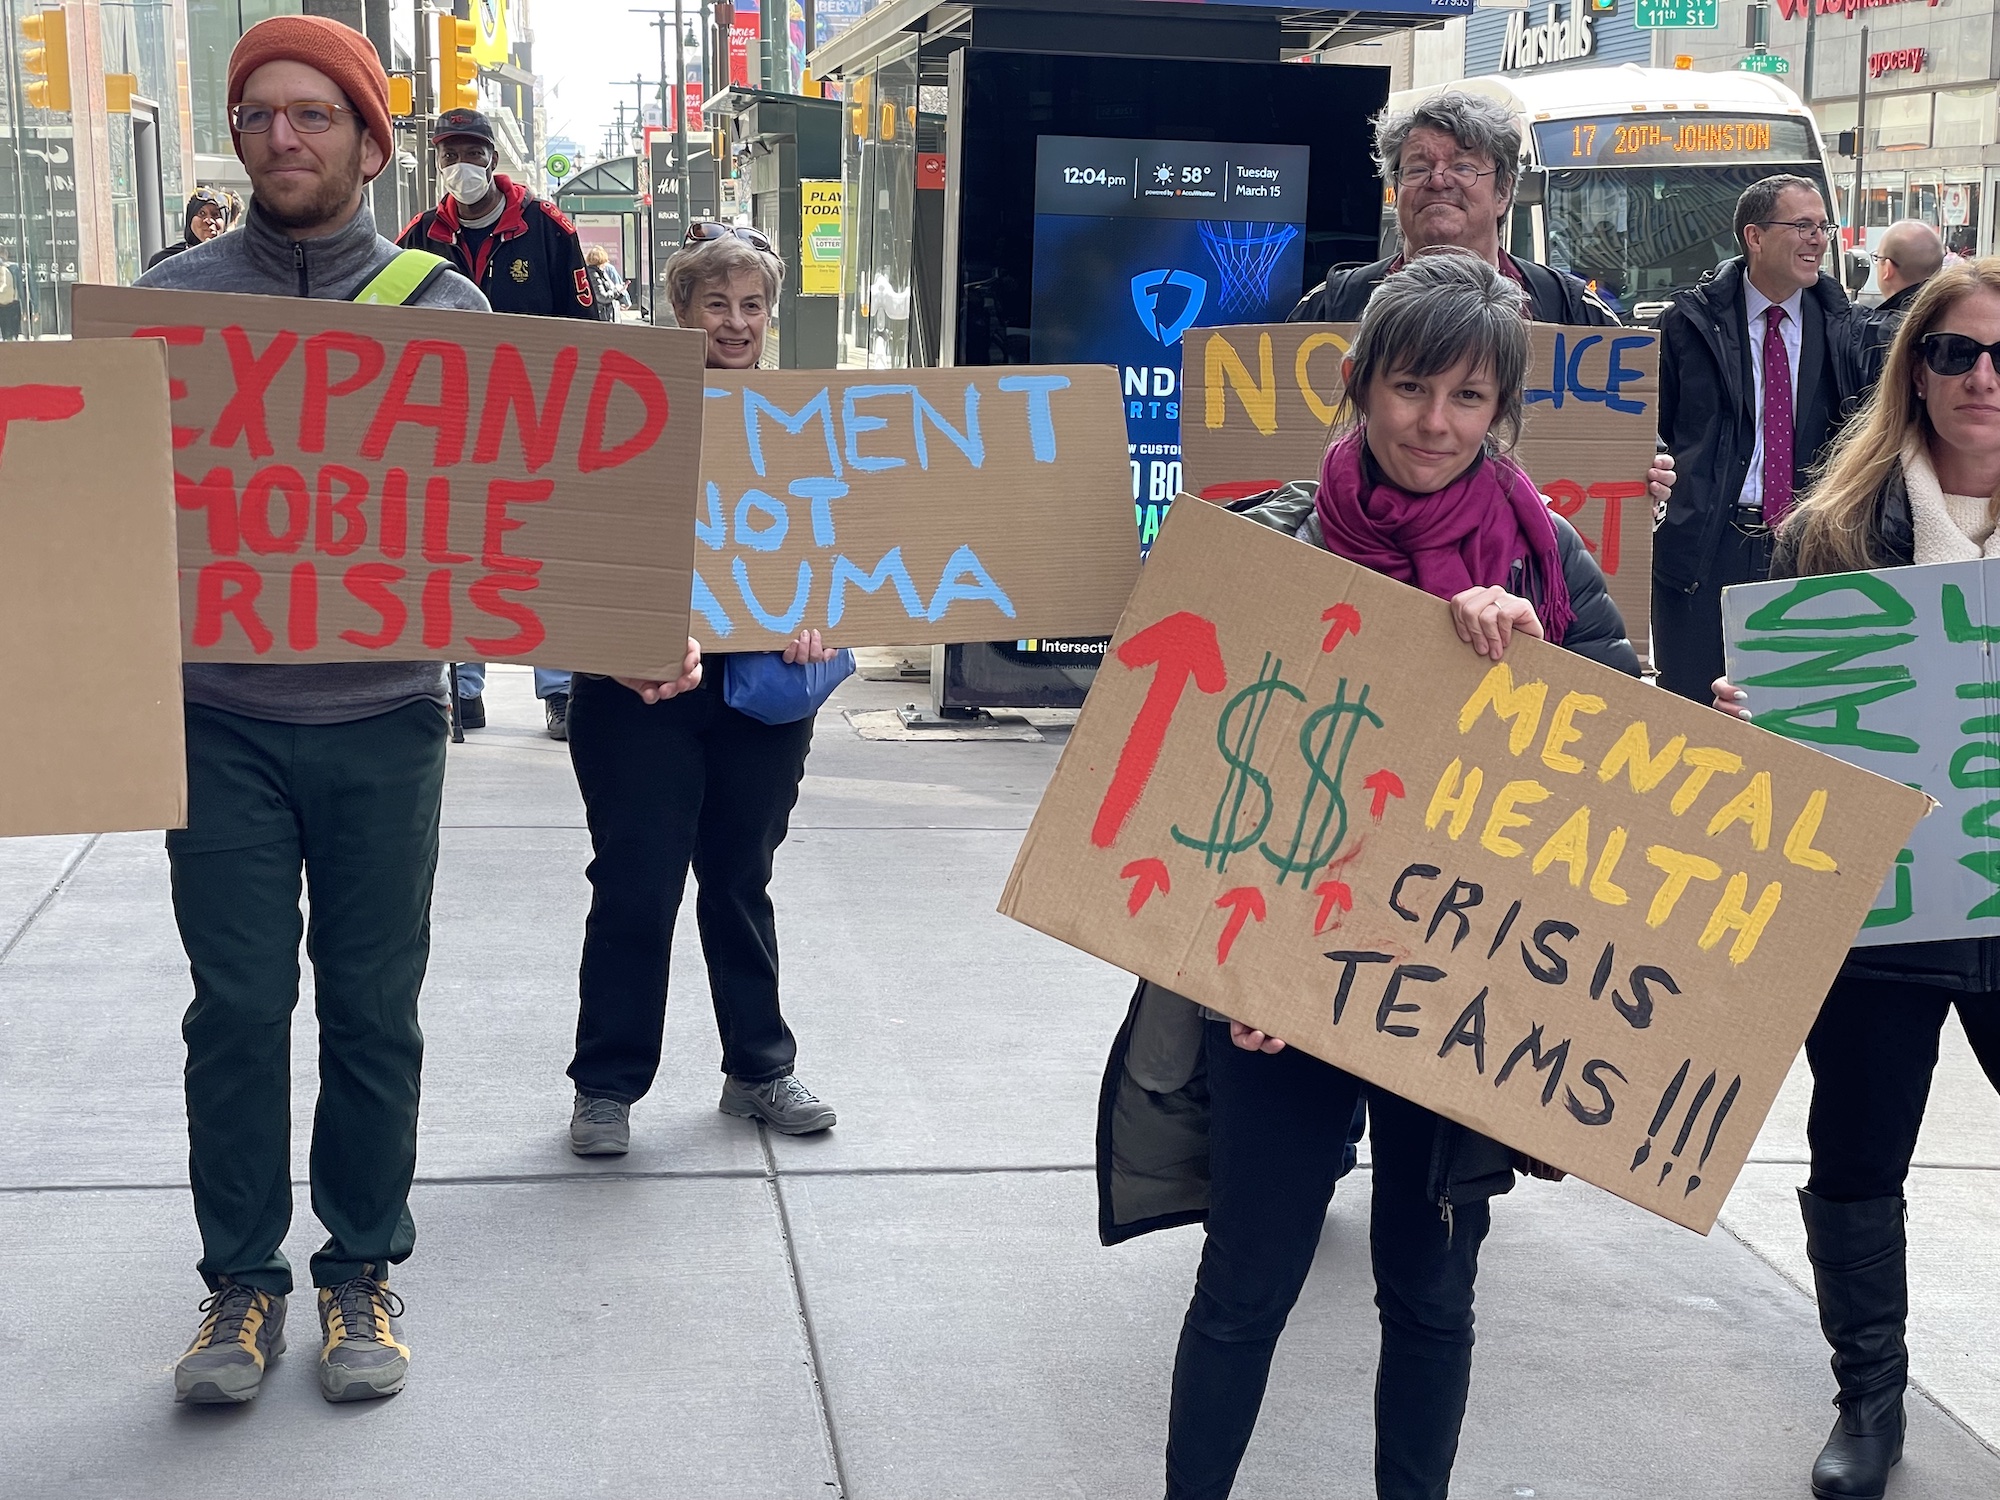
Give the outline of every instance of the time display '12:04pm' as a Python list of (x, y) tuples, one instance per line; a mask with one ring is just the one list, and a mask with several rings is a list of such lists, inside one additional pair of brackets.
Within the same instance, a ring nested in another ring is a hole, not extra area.
[(1650, 117), (1634, 115), (1540, 123), (1535, 126), (1536, 148), (1543, 164), (1552, 168), (1714, 164), (1734, 162), (1806, 162), (1812, 160), (1808, 122), (1791, 116), (1736, 116), (1674, 112)]

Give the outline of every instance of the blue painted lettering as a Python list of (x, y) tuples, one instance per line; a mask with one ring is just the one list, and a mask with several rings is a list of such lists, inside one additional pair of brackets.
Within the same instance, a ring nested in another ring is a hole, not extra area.
[(955, 430), (915, 386), (910, 388), (913, 402), (913, 428), (919, 466), (927, 471), (929, 467), (929, 449), (925, 431), (926, 418), (939, 433), (957, 447), (968, 463), (975, 469), (983, 468), (985, 453), (978, 412), (980, 393), (977, 385), (969, 382), (966, 387), (964, 430)]
[(710, 480), (706, 485), (707, 520), (697, 516), (696, 529), (698, 540), (712, 550), (721, 551), (726, 542), (726, 526), (722, 510), (719, 485)]
[[(962, 544), (953, 554), (943, 569), (939, 586), (929, 606), (927, 617), (932, 622), (939, 620), (952, 604), (963, 601), (985, 600), (995, 605), (1006, 618), (1015, 618), (1016, 610), (1008, 596), (986, 570), (970, 547)], [(1044, 412), (1046, 420), (1046, 396), (1043, 396)]]
[(815, 544), (824, 547), (833, 545), (835, 541), (835, 530), (829, 502), (845, 497), (849, 492), (848, 484), (838, 479), (819, 476), (803, 478), (793, 481), (788, 487), (790, 495), (810, 502)]
[(726, 639), (733, 631), (733, 622), (701, 575), (700, 570), (693, 571), (691, 593), (691, 609), (707, 618), (712, 635)]
[(789, 636), (795, 632), (804, 616), (810, 593), (812, 576), (811, 564), (803, 560), (798, 563), (797, 583), (792, 603), (784, 615), (774, 615), (763, 608), (751, 585), (743, 556), (739, 555), (732, 560), (732, 570), (738, 592), (748, 610), (761, 626), (774, 633)]
[[(739, 502), (734, 513), (734, 530), (737, 543), (759, 552), (775, 552), (781, 548), (789, 529), (789, 514), (784, 502), (759, 490), (753, 489), (747, 491)], [(760, 528), (753, 524), (753, 513), (758, 511), (770, 518), (769, 524)]]
[(827, 621), (829, 629), (839, 626), (846, 607), (845, 591), (850, 582), (868, 594), (876, 593), (886, 583), (892, 584), (911, 620), (923, 619), (923, 603), (912, 581), (899, 546), (890, 549), (873, 571), (867, 573), (843, 555), (837, 555), (833, 561)]
[(757, 392), (746, 388), (743, 392), (746, 443), (755, 472), (760, 477), (767, 477), (760, 422), (761, 415), (773, 418), (789, 433), (798, 435), (816, 414), (822, 423), (829, 468), (836, 477), (843, 472), (828, 389), (824, 388), (796, 413), (788, 413)]
[(1027, 412), (1033, 457), (1038, 462), (1051, 463), (1056, 460), (1057, 445), (1049, 397), (1052, 392), (1069, 388), (1069, 377), (1053, 375), (1030, 376), (1024, 375), (1006, 375), (997, 380), (999, 389), (1007, 393), (1024, 392), (1027, 397)]
[(844, 392), (841, 417), (847, 460), (852, 467), (863, 472), (876, 472), (906, 465), (907, 459), (883, 455), (863, 455), (858, 452), (857, 439), (864, 434), (888, 427), (888, 418), (858, 411), (857, 402), (887, 396), (913, 394), (913, 388), (906, 384), (852, 385)]

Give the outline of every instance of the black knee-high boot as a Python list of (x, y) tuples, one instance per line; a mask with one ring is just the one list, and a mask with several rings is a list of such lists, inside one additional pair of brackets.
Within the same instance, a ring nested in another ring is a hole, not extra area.
[(1375, 1396), (1376, 1450), (1375, 1468), (1378, 1500), (1446, 1500), (1469, 1391), (1472, 1351), (1470, 1344), (1454, 1350), (1444, 1359), (1423, 1356), (1386, 1336), (1378, 1368)]
[(1902, 1458), (1907, 1352), (1905, 1337), (1908, 1301), (1903, 1197), (1897, 1196), (1840, 1204), (1801, 1189), (1799, 1195), (1823, 1332), (1831, 1348), (1839, 1417), (1811, 1472), (1816, 1500), (1882, 1500), (1890, 1468)]
[(1226, 1343), (1184, 1324), (1174, 1366), (1167, 1452), (1167, 1500), (1226, 1500), (1257, 1421), (1277, 1338)]

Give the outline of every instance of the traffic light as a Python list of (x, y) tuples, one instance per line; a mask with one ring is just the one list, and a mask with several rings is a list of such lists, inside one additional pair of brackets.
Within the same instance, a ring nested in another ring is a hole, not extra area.
[(391, 116), (406, 117), (414, 115), (414, 82), (411, 77), (398, 75), (389, 77), (389, 108)]
[(479, 105), (478, 80), (479, 67), (469, 51), (476, 44), (478, 33), (475, 23), (441, 13), (437, 18), (439, 73), (439, 111), (457, 108), (477, 109)]
[(47, 8), (25, 16), (20, 22), (22, 33), (29, 46), (22, 56), (22, 68), (31, 80), (26, 87), (27, 102), (33, 107), (56, 112), (69, 112), (71, 108), (68, 43), (65, 12), (59, 8)]

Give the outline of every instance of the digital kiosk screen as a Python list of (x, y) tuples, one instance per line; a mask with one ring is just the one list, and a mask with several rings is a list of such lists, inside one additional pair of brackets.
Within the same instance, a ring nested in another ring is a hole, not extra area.
[(1037, 364), (1109, 363), (1121, 370), (1140, 543), (1149, 546), (1181, 482), (1179, 436), (1183, 338), (1192, 328), (1283, 320), (1303, 292), (1310, 150), (1307, 146), (1044, 135), (1036, 143), (1030, 355)]

